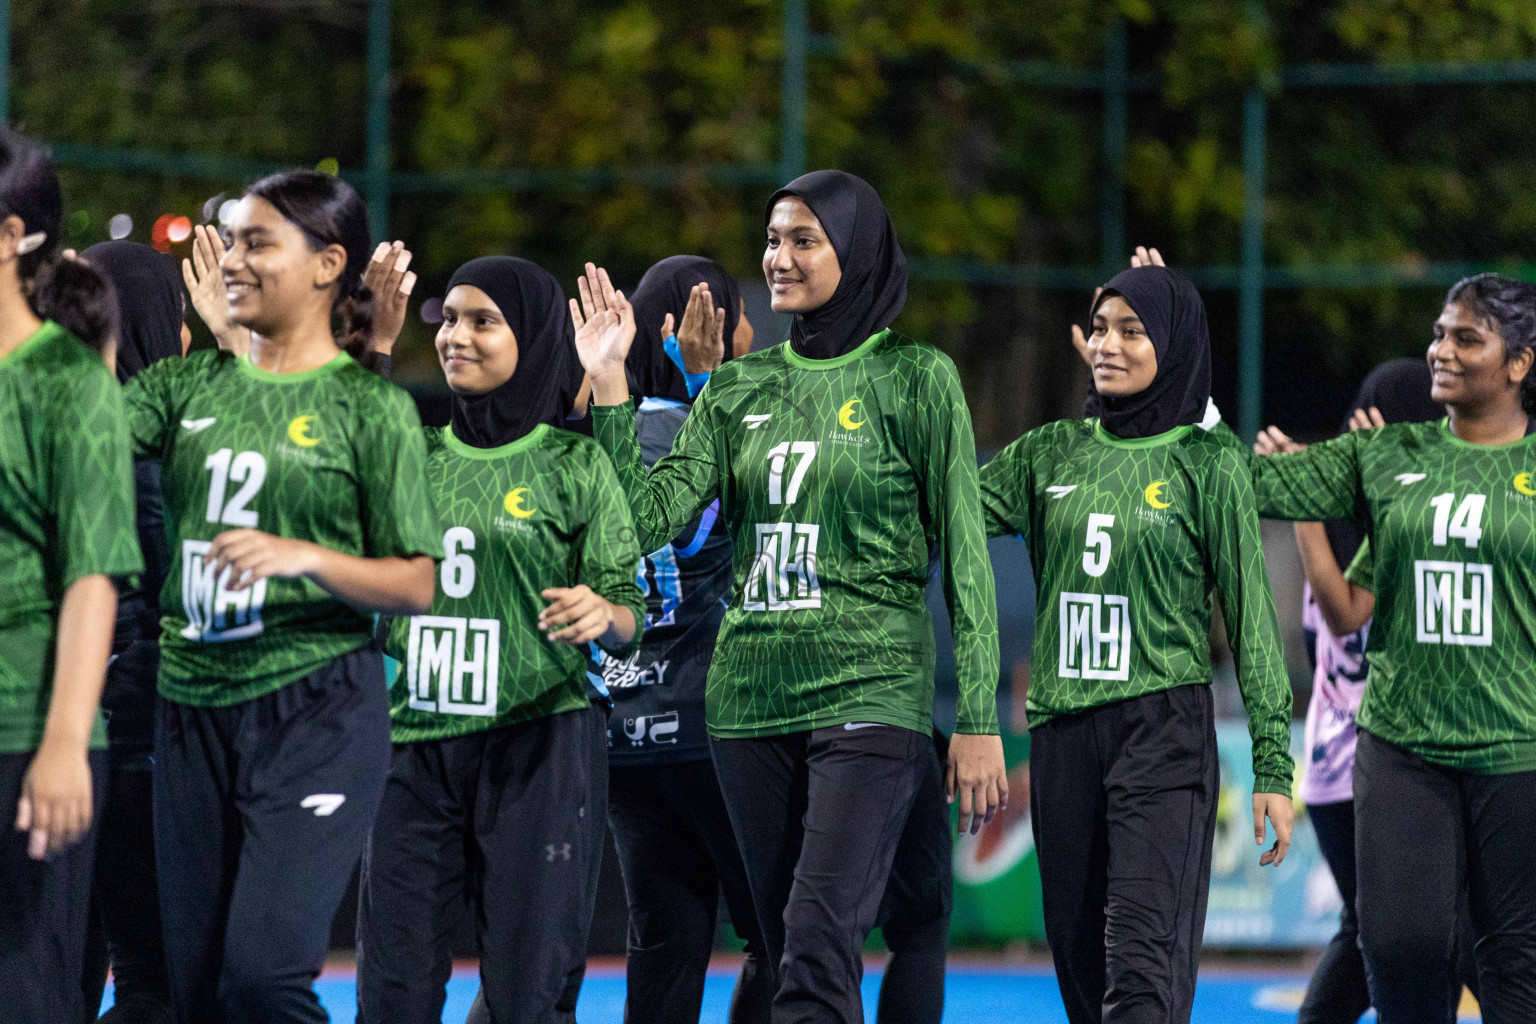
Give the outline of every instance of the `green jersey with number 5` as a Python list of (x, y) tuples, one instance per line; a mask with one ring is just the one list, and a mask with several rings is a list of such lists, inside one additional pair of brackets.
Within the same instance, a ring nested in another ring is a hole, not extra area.
[(1031, 728), (1057, 716), (1184, 685), (1209, 683), (1213, 675), (1209, 642), (1213, 590), (1220, 601), (1253, 740), (1255, 791), (1290, 795), (1293, 766), (1288, 748), (1292, 698), (1264, 561), (1247, 456), (1222, 436), (1190, 425), (1140, 440), (1115, 439), (1094, 419), (1050, 423), (1015, 440), (982, 469), (981, 484), (989, 536), (1020, 534), (1028, 546), (1037, 585), (1037, 615), (1027, 707)]
[(542, 424), (519, 440), (493, 449), (474, 448), (454, 436), (450, 428), (427, 428), (428, 477), (445, 530), (442, 538), (446, 556), (441, 565), (429, 614), (392, 620), (386, 650), (402, 664), (392, 688), (392, 739), (398, 743), (443, 739), (586, 707), (588, 648), (551, 640), (536, 627), (545, 589), (585, 585), (605, 600), (631, 609), (638, 627), (633, 642), (612, 652), (625, 657), (639, 644), (645, 605), (634, 575), (641, 551), (610, 461), (592, 439)]
[(1536, 435), (1501, 447), (1461, 442), (1442, 421), (1354, 432), (1293, 455), (1254, 459), (1254, 484), (1261, 515), (1302, 520), (1368, 515), (1371, 561), (1367, 586), (1377, 595), (1368, 648), (1369, 674), (1358, 718), (1359, 727), (1435, 763), (1479, 773), (1498, 774), (1536, 770)]
[(442, 555), (440, 530), (425, 485), (425, 452), (418, 415), (408, 395), (343, 354), (318, 369), (289, 375), (265, 372), (243, 357), (216, 351), (159, 362), (136, 376), (125, 392), (136, 455), (161, 458), (166, 527), (172, 558), (162, 595), (160, 691), (167, 699), (198, 706), (229, 706), (276, 690), (371, 642), (372, 616), (347, 605), (307, 579), (272, 577), (233, 591), (227, 572), (215, 579), (204, 559), (213, 540), (224, 532), (245, 527), (367, 558)]
[(727, 362), (710, 378), (668, 454), (646, 475), (638, 446), (633, 405), (595, 409), (594, 427), (628, 493), (644, 551), (663, 546), (717, 497), (733, 543), (733, 591), (705, 688), (709, 731), (720, 738), (774, 735), (858, 722), (882, 723), (927, 732), (931, 727), (935, 662), (933, 624), (923, 594), (935, 562), (952, 612), (960, 694), (957, 729), (963, 733), (997, 733), (995, 690), (998, 674), (995, 591), (978, 506), (974, 444), (970, 420), (953, 362), (933, 347), (884, 331), (843, 356), (822, 360), (803, 359), (786, 344)]

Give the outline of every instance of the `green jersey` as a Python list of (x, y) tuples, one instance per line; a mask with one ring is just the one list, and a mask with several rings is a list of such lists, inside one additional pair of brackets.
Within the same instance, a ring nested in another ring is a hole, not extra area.
[[(143, 570), (135, 527), (134, 477), (120, 387), (99, 355), (51, 321), (0, 360), (0, 753), (29, 753), (40, 745), (51, 698), (56, 620), (65, 591), (78, 580), (91, 575), (128, 576)], [(105, 733), (99, 712), (90, 742), (93, 749), (106, 747)]]
[(1057, 421), (1023, 435), (987, 464), (981, 472), (982, 499), (990, 536), (1021, 534), (1028, 546), (1037, 585), (1037, 617), (1027, 709), (1031, 728), (1057, 716), (1184, 685), (1210, 683), (1212, 672), (1209, 642), (1213, 590), (1220, 601), (1252, 737), (1255, 791), (1290, 795), (1293, 771), (1289, 739), (1292, 700), (1263, 555), (1249, 469), (1245, 455), (1219, 434), (1188, 426), (1137, 441), (1114, 438), (1095, 420)]
[(442, 556), (441, 534), (425, 484), (425, 452), (418, 415), (409, 396), (343, 354), (321, 367), (303, 373), (275, 374), (227, 352), (212, 351), (157, 363), (136, 376), (126, 390), (130, 426), (138, 456), (162, 458), (165, 525), (172, 559), (162, 593), (160, 693), (171, 701), (200, 706), (230, 706), (274, 691), (371, 642), (372, 616), (347, 605), (308, 579), (271, 577), (237, 592), (227, 589), (227, 573), (215, 579), (204, 559), (214, 538), (231, 529), (252, 528), (364, 558)]
[(392, 620), (387, 651), (403, 665), (392, 687), (392, 738), (397, 743), (442, 739), (586, 707), (587, 649), (549, 640), (537, 627), (544, 589), (585, 584), (605, 600), (630, 608), (637, 624), (636, 640), (616, 654), (628, 654), (638, 643), (645, 607), (633, 570), (641, 555), (627, 506), (608, 458), (592, 440), (542, 424), (519, 440), (490, 450), (471, 447), (443, 428), (427, 428), (428, 480), (446, 530), (441, 541), (446, 552), (429, 614)]
[(1367, 516), (1371, 549), (1369, 567), (1351, 567), (1355, 579), (1375, 592), (1376, 602), (1368, 646), (1369, 674), (1358, 718), (1359, 727), (1435, 763), (1479, 773), (1496, 774), (1536, 770), (1536, 436), (1498, 447), (1461, 442), (1442, 421), (1355, 432), (1291, 455), (1254, 459), (1254, 482), (1261, 516), (1305, 520)]
[(717, 497), (733, 544), (733, 591), (706, 684), (706, 713), (711, 734), (723, 737), (774, 735), (854, 722), (875, 722), (927, 732), (931, 728), (935, 657), (932, 619), (924, 604), (924, 588), (936, 559), (953, 619), (960, 692), (958, 731), (965, 733), (997, 733), (995, 690), (998, 674), (995, 592), (979, 510), (974, 440), (954, 363), (935, 348), (883, 331), (840, 358), (804, 359), (785, 344), (728, 362), (710, 378), (668, 454), (647, 476), (638, 447), (633, 405), (596, 409), (594, 426), (631, 500), (643, 551), (662, 547)]

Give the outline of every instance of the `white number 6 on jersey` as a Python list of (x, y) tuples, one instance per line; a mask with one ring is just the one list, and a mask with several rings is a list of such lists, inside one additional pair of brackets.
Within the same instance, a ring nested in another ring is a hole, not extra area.
[(1089, 576), (1100, 578), (1107, 570), (1112, 548), (1112, 537), (1105, 531), (1114, 525), (1115, 518), (1113, 514), (1095, 514), (1089, 514), (1086, 538), (1087, 549), (1082, 556), (1082, 567)]
[(443, 542), (445, 557), (440, 570), (441, 583), (445, 596), (456, 599), (467, 597), (475, 586), (476, 568), (473, 559), (467, 552), (472, 552), (476, 546), (474, 533), (468, 527), (454, 526), (445, 531)]

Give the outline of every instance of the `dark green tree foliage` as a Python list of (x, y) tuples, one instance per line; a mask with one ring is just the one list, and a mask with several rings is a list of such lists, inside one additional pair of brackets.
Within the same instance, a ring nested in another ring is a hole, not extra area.
[[(962, 367), (982, 446), (998, 446), (1039, 421), (1076, 413), (1087, 379), (1067, 345), (1067, 324), (1085, 314), (1088, 294), (1005, 282), (982, 285), (925, 277), (924, 260), (1100, 266), (1101, 102), (1093, 91), (1038, 88), (1008, 73), (1012, 61), (1048, 61), (1093, 70), (1103, 61), (1106, 28), (1118, 18), (1128, 25), (1130, 71), (1157, 84), (1132, 96), (1125, 182), (1128, 241), (1154, 244), (1185, 266), (1237, 262), (1242, 208), (1241, 94), (1256, 84), (1270, 96), (1266, 244), (1270, 264), (1474, 262), (1524, 268), (1536, 219), (1536, 85), (1282, 90), (1281, 64), (1516, 59), (1536, 57), (1536, 14), (1523, 0), (1117, 0), (810, 0), (814, 46), (809, 78), (809, 166), (844, 166), (882, 189), (918, 274), (901, 327), (944, 346)], [(391, 207), (392, 232), (416, 248), (422, 298), (438, 293), (459, 261), (491, 251), (527, 255), (570, 282), (586, 258), (630, 282), (653, 260), (681, 251), (713, 254), (745, 281), (759, 279), (761, 208), (772, 183), (711, 178), (708, 168), (769, 168), (779, 161), (781, 5), (765, 0), (539, 0), (395, 0), (392, 166), (405, 173), (518, 167), (572, 172), (566, 183), (516, 191), (414, 192), (402, 187)], [(27, 130), (57, 143), (130, 147), (312, 165), (323, 157), (363, 166), (365, 2), (355, 0), (15, 0), (12, 110)], [(1312, 434), (1331, 432), (1358, 375), (1380, 358), (1423, 350), (1440, 288), (1272, 290), (1266, 298), (1267, 418)], [(139, 239), (162, 211), (199, 216), (204, 201), (243, 182), (69, 170), (72, 242), (99, 240), (112, 213), (132, 213)], [(1236, 296), (1209, 291), (1219, 401), (1235, 411)], [(403, 373), (434, 380), (430, 328), (413, 319), (400, 352)], [(683, 167), (678, 179), (660, 187), (636, 179), (641, 167)], [(593, 190), (576, 184), (617, 168)]]

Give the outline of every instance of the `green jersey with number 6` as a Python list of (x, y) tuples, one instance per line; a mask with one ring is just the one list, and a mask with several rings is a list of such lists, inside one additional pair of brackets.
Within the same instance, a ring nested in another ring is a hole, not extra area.
[(1139, 440), (1115, 439), (1095, 419), (1054, 422), (1023, 435), (982, 468), (981, 489), (989, 536), (1020, 534), (1028, 545), (1037, 587), (1037, 618), (1027, 710), (1032, 728), (1056, 716), (1185, 685), (1209, 683), (1213, 675), (1209, 645), (1213, 589), (1220, 600), (1252, 739), (1255, 791), (1290, 795), (1293, 771), (1289, 748), (1291, 697), (1263, 555), (1247, 457), (1217, 433), (1188, 426)]
[[(55, 323), (48, 322), (0, 359), (0, 754), (31, 752), (40, 745), (52, 695), (58, 612), (66, 590), (82, 578), (95, 575), (128, 576), (143, 570), (135, 527), (134, 480), (120, 388), (100, 356)], [(90, 738), (93, 749), (107, 745), (99, 712)]]
[(168, 699), (196, 706), (225, 706), (277, 690), (372, 641), (372, 616), (347, 605), (308, 579), (272, 577), (233, 591), (227, 571), (216, 579), (204, 559), (214, 538), (229, 530), (249, 528), (366, 558), (442, 556), (441, 534), (425, 484), (425, 452), (418, 415), (409, 396), (342, 353), (326, 365), (303, 373), (277, 374), (261, 370), (244, 357), (216, 351), (157, 363), (136, 376), (126, 389), (130, 428), (139, 457), (161, 457), (166, 529), (172, 557), (161, 599), (162, 624), (159, 690)]
[(454, 436), (450, 428), (427, 428), (428, 477), (444, 527), (444, 552), (430, 614), (392, 620), (387, 649), (402, 665), (392, 688), (392, 739), (398, 743), (443, 739), (586, 707), (588, 648), (551, 640), (537, 628), (538, 615), (548, 604), (542, 590), (585, 585), (605, 600), (631, 609), (638, 629), (632, 643), (612, 652), (625, 657), (639, 643), (645, 605), (634, 574), (641, 550), (609, 459), (591, 439), (542, 424), (519, 440), (493, 449), (474, 448)]
[(774, 735), (855, 722), (881, 723), (922, 731), (931, 729), (935, 658), (933, 624), (922, 595), (936, 560), (952, 615), (960, 693), (957, 729), (963, 733), (997, 733), (995, 690), (998, 674), (995, 591), (980, 515), (972, 428), (954, 364), (932, 347), (883, 330), (843, 357), (821, 360), (804, 359), (785, 344), (726, 363), (710, 378), (668, 454), (647, 475), (638, 449), (633, 404), (595, 409), (594, 429), (626, 487), (644, 551), (663, 546), (718, 496), (733, 543), (733, 591), (705, 688), (709, 731), (720, 738)]
[(1438, 764), (1488, 775), (1536, 770), (1536, 435), (1501, 447), (1461, 442), (1442, 421), (1355, 432), (1291, 455), (1254, 459), (1254, 483), (1261, 516), (1304, 520), (1368, 515), (1371, 563), (1367, 584), (1377, 596), (1368, 647), (1369, 674), (1357, 721), (1360, 728)]

